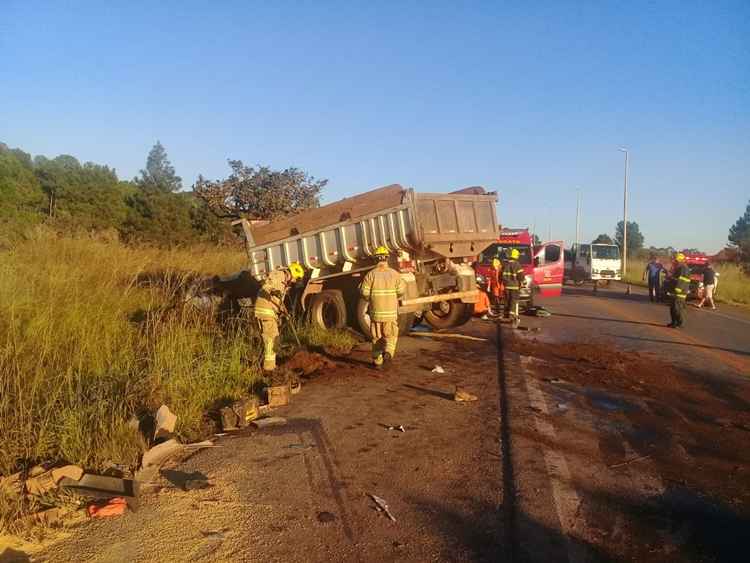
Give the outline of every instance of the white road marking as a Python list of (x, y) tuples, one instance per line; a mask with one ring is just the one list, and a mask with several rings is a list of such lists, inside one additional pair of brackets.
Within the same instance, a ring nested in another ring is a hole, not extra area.
[[(556, 512), (566, 541), (568, 560), (572, 563), (582, 562), (588, 560), (580, 542), (575, 542), (572, 534), (576, 526), (577, 514), (582, 501), (571, 484), (572, 478), (565, 456), (560, 452), (543, 446), (543, 454), (552, 489), (552, 494)], [(530, 404), (534, 411), (549, 415), (549, 410), (542, 392), (528, 367), (531, 362), (529, 357), (521, 356), (524, 378)], [(532, 415), (538, 432), (551, 443), (557, 442), (557, 436), (553, 426), (547, 421), (536, 415)]]

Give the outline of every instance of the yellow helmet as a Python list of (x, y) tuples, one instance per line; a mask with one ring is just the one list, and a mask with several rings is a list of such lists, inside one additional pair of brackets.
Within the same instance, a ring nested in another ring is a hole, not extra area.
[(291, 276), (292, 280), (297, 280), (303, 278), (305, 274), (303, 266), (298, 262), (292, 262), (289, 266), (289, 272)]
[(510, 257), (512, 260), (516, 260), (520, 257), (520, 253), (518, 249), (514, 248), (510, 250)]
[(385, 246), (379, 246), (375, 251), (375, 257), (379, 260), (387, 260), (390, 254), (388, 250)]
[(678, 252), (675, 256), (675, 260), (678, 262), (682, 262), (685, 261), (685, 256), (682, 252)]

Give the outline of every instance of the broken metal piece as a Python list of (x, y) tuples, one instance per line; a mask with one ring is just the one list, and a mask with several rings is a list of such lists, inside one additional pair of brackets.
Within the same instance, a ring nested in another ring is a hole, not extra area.
[(127, 497), (134, 498), (137, 494), (136, 486), (134, 480), (124, 479), (91, 474), (84, 474), (79, 481), (68, 478), (63, 478), (59, 483), (61, 488), (85, 496), (92, 498), (104, 498)]

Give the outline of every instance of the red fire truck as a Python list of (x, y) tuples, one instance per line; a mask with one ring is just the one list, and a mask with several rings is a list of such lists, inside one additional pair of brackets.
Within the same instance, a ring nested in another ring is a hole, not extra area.
[(481, 287), (487, 288), (487, 279), (492, 273), (492, 262), (494, 258), (504, 259), (505, 252), (513, 248), (517, 249), (520, 254), (519, 262), (525, 274), (526, 282), (522, 288), (519, 295), (522, 308), (533, 306), (533, 295), (535, 290), (545, 296), (559, 296), (561, 292), (564, 272), (564, 262), (563, 241), (557, 241), (547, 242), (535, 247), (530, 232), (525, 228), (518, 229), (502, 228), (499, 233), (497, 241), (488, 247), (480, 254), (475, 268), (477, 275), (477, 281)]
[[(702, 299), (705, 293), (703, 281), (703, 277), (706, 267), (709, 262), (708, 257), (703, 254), (691, 254), (685, 253), (686, 260), (685, 261), (688, 267), (690, 280), (688, 298), (698, 300)], [(673, 290), (676, 281), (669, 275), (663, 285), (663, 292), (665, 296)]]

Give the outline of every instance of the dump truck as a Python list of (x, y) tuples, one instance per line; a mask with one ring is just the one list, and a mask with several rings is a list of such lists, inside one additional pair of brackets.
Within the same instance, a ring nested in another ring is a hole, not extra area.
[(399, 328), (402, 333), (410, 330), (417, 320), (424, 320), (436, 329), (450, 328), (468, 322), (478, 295), (475, 270), (471, 267), (479, 253), (497, 238), (498, 226), (496, 211), (497, 195), (477, 186), (449, 193), (422, 193), (394, 184), (264, 224), (253, 224), (245, 219), (235, 222), (243, 230), (249, 262), (247, 271), (234, 278), (235, 283), (243, 277), (256, 284), (270, 272), (297, 261), (305, 267), (306, 277), (289, 292), (289, 305), (300, 309), (313, 323), (326, 328), (341, 328), (351, 326), (367, 334), (369, 330), (368, 302), (359, 297), (359, 287), (364, 276), (376, 263), (374, 251), (384, 245), (391, 253), (390, 265), (399, 272), (407, 289), (399, 307)]

